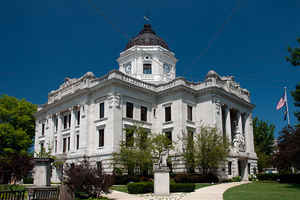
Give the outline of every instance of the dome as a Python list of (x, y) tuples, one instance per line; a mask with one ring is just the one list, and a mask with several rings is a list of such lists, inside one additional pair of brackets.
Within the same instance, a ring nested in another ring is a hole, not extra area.
[(143, 28), (136, 37), (132, 38), (128, 43), (126, 46), (125, 50), (126, 50), (136, 45), (149, 46), (159, 45), (160, 46), (168, 50), (170, 50), (167, 44), (163, 39), (156, 35), (156, 34), (152, 29), (150, 24), (145, 24)]
[(207, 73), (206, 78), (215, 77), (219, 77), (219, 75), (213, 70), (211, 70)]

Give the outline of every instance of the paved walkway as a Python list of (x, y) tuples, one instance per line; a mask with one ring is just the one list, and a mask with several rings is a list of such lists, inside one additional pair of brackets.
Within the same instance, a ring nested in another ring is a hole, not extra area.
[(242, 184), (249, 183), (249, 182), (244, 181), (246, 182), (236, 182), (219, 184), (202, 188), (199, 189), (194, 192), (190, 193), (183, 198), (183, 200), (223, 200), (223, 193), (228, 189)]
[(229, 188), (243, 184), (250, 183), (248, 182), (234, 182), (232, 183), (226, 183), (214, 185), (198, 189), (195, 192), (189, 193), (182, 198), (175, 197), (175, 198), (170, 196), (170, 198), (166, 197), (162, 198), (159, 197), (155, 198), (156, 197), (149, 198), (145, 198), (142, 196), (135, 195), (129, 194), (123, 192), (113, 191), (109, 194), (105, 195), (107, 197), (114, 200), (138, 200), (149, 199), (153, 200), (160, 199), (171, 199), (192, 200), (223, 200), (223, 193)]

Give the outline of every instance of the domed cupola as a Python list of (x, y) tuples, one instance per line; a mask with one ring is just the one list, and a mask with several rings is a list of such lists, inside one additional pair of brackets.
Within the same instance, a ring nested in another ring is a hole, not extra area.
[(126, 46), (125, 50), (126, 50), (136, 45), (147, 46), (153, 46), (157, 45), (162, 47), (168, 50), (170, 50), (167, 44), (163, 39), (156, 35), (156, 34), (152, 29), (150, 24), (145, 24), (143, 28), (136, 37), (132, 38), (128, 43)]
[(124, 51), (120, 53), (120, 56), (117, 60), (119, 64), (119, 70), (124, 73), (137, 79), (155, 84), (159, 84), (168, 82), (172, 80), (176, 77), (176, 64), (177, 60), (174, 53), (170, 51), (170, 50), (167, 44), (163, 39), (156, 35), (155, 31), (152, 29), (150, 24), (145, 24), (142, 30), (133, 38), (128, 42)]

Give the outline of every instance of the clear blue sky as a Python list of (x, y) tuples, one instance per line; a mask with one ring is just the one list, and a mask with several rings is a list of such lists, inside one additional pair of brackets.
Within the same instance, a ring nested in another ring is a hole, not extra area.
[[(42, 104), (46, 102), (48, 92), (58, 87), (63, 81), (65, 77), (79, 77), (88, 71), (94, 72), (96, 76), (101, 76), (118, 67), (116, 59), (124, 48), (128, 40), (126, 35), (132, 37), (140, 31), (144, 23), (143, 17), (146, 13), (151, 16), (153, 28), (168, 44), (179, 60), (177, 64), (177, 76), (183, 76), (190, 80), (196, 81), (203, 80), (208, 70), (213, 69), (221, 75), (234, 75), (241, 86), (250, 90), (252, 102), (256, 105), (253, 115), (276, 125), (278, 132), (285, 124), (282, 113), (275, 110), (275, 106), (283, 92), (283, 86), (287, 86), (290, 92), (300, 80), (300, 68), (293, 67), (285, 61), (288, 46), (297, 46), (296, 38), (300, 36), (300, 0), (294, 0), (212, 0), (208, 1), (156, 0), (147, 1), (135, 0), (106, 1), (100, 0), (53, 0), (49, 1), (33, 0), (10, 0), (0, 2), (0, 94), (6, 94), (20, 98), (24, 98), (36, 104)], [(291, 117), (292, 124), (296, 122), (292, 113), (296, 110), (292, 103), (292, 99), (289, 94)]]

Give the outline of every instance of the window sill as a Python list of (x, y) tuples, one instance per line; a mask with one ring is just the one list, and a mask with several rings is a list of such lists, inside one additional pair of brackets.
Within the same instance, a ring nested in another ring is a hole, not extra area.
[(135, 123), (140, 123), (145, 124), (150, 126), (153, 124), (147, 121), (136, 120), (131, 118), (125, 117), (123, 117), (123, 121), (124, 120)]
[(186, 120), (187, 123), (195, 125), (195, 122), (194, 122), (190, 120)]
[(166, 121), (168, 122), (164, 122), (163, 125), (173, 124), (173, 121)]
[(75, 128), (76, 129), (80, 127), (80, 125), (76, 125)]
[(46, 136), (44, 135), (40, 135), (39, 138), (44, 138)]
[(103, 117), (105, 118), (101, 118), (94, 121), (94, 123), (96, 123), (107, 120), (107, 117)]
[(65, 132), (70, 131), (70, 128), (65, 128), (67, 129), (63, 129), (62, 132)]
[(101, 150), (105, 147), (103, 146), (99, 147), (97, 147), (97, 150)]

